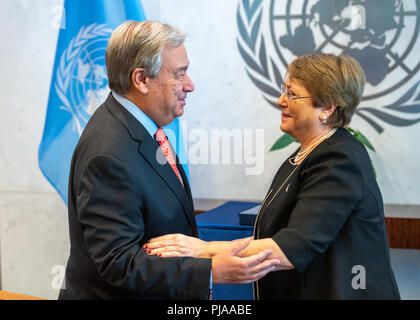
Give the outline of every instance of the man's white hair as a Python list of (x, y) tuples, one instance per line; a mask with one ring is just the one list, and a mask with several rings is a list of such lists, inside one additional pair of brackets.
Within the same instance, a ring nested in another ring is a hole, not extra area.
[(144, 68), (147, 77), (155, 78), (159, 76), (161, 65), (161, 53), (163, 48), (167, 46), (176, 47), (183, 44), (186, 36), (183, 32), (172, 26), (153, 21), (127, 21), (115, 29), (109, 41), (106, 53), (106, 63), (109, 85), (110, 89), (122, 95), (126, 94), (129, 90), (131, 86), (131, 75), (136, 68)]

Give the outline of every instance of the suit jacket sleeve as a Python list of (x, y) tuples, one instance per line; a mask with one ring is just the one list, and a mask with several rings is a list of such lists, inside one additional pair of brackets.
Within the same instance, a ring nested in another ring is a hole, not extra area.
[(315, 152), (308, 157), (304, 168), (302, 168), (300, 179), (301, 185), (296, 204), (291, 214), (287, 228), (282, 229), (273, 236), (273, 240), (279, 245), (298, 272), (303, 272), (307, 266), (316, 256), (325, 252), (330, 244), (336, 237), (358, 202), (362, 197), (364, 185), (362, 171), (355, 160), (346, 152), (325, 147), (321, 152)]
[(141, 191), (132, 177), (127, 167), (120, 160), (108, 155), (96, 155), (88, 161), (78, 182), (77, 209), (78, 219), (83, 231), (83, 238), (89, 255), (101, 277), (109, 284), (125, 290), (175, 299), (208, 299), (208, 294), (211, 264), (211, 259), (183, 258), (170, 258), (166, 259), (148, 255), (141, 247), (140, 243), (144, 234), (143, 208)]

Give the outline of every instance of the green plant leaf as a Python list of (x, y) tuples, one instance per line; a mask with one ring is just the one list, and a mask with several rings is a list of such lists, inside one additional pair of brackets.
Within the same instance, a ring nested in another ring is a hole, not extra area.
[(366, 136), (362, 134), (359, 130), (356, 130), (350, 127), (346, 127), (346, 128), (355, 138), (356, 139), (368, 148), (373, 151), (376, 152), (376, 151), (371, 143), (366, 137)]
[(294, 142), (297, 142), (297, 140), (288, 134), (284, 134), (277, 140), (271, 148), (270, 151), (273, 151), (285, 148), (286, 147), (290, 144)]
[(356, 135), (356, 131), (350, 127), (349, 128), (348, 126), (344, 128), (346, 129), (351, 133), (354, 135), (355, 133)]
[[(347, 126), (347, 127), (344, 128), (347, 129), (355, 138), (356, 139), (368, 148), (375, 152), (377, 152), (376, 151), (373, 146), (367, 138), (359, 131)], [(373, 171), (375, 178), (377, 178), (377, 175), (376, 170), (373, 164), (373, 162), (371, 159), (371, 163)]]
[(376, 151), (373, 146), (367, 138), (359, 131), (358, 130), (359, 137), (359, 141), (360, 141), (367, 147), (373, 151), (376, 152)]
[(371, 160), (372, 167), (375, 179), (376, 178), (377, 179), (376, 169), (375, 168), (373, 164), (373, 161)]

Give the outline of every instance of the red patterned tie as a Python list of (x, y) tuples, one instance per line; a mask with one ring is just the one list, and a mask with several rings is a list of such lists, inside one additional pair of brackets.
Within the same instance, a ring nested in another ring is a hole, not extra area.
[(178, 178), (182, 185), (183, 185), (182, 179), (178, 170), (169, 142), (167, 139), (166, 135), (162, 128), (158, 128), (158, 129), (155, 134), (155, 138), (157, 142), (158, 142), (164, 155), (171, 166), (174, 172)]

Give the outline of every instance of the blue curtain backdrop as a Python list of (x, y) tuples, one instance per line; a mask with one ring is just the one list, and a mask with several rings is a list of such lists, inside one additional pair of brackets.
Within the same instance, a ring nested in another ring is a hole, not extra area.
[[(146, 19), (140, 0), (66, 0), (64, 4), (63, 18), (59, 34), (51, 83), (45, 125), (42, 139), (39, 149), (39, 165), (42, 172), (59, 194), (65, 203), (68, 204), (68, 179), (72, 153), (87, 122), (95, 110), (106, 98), (109, 92), (105, 63), (105, 55), (107, 43), (112, 32), (118, 25), (127, 20), (137, 20), (142, 21)], [(178, 119), (166, 127), (176, 134), (176, 141), (171, 140), (181, 160), (186, 163), (185, 159), (185, 150)], [(184, 167), (188, 176), (188, 169), (186, 165)]]

